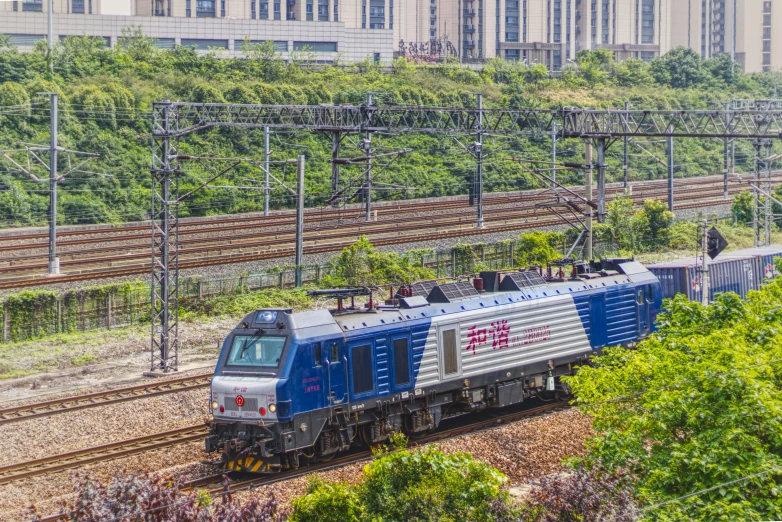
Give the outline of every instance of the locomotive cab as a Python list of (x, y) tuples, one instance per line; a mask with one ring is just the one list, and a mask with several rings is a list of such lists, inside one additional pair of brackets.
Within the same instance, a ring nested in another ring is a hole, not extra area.
[(325, 399), (329, 377), (318, 372), (323, 370), (320, 361), (314, 368), (311, 360), (314, 347), (309, 341), (314, 335), (341, 336), (328, 310), (295, 314), (289, 309), (258, 310), (247, 315), (225, 339), (211, 383), (210, 408), (212, 415), (210, 434), (206, 440), (206, 452), (222, 452), (224, 468), (235, 471), (272, 472), (290, 464), (279, 456), (289, 450), (288, 445), (310, 436), (310, 432), (300, 431), (289, 436), (293, 414), (292, 399), (294, 381), (308, 383), (306, 388), (316, 392), (306, 394), (313, 399), (312, 409), (321, 406)]

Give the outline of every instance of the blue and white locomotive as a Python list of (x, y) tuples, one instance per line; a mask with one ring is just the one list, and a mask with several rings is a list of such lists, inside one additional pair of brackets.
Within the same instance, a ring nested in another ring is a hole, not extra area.
[[(575, 366), (585, 364), (589, 355), (608, 345), (631, 345), (650, 334), (663, 297), (658, 279), (639, 263), (628, 260), (605, 260), (600, 264), (574, 266), (572, 277), (543, 278), (538, 271), (480, 273), (483, 285), (465, 282), (403, 288), (390, 306), (372, 306), (368, 309), (321, 310), (293, 313), (289, 310), (260, 310), (247, 315), (225, 340), (211, 384), (211, 404), (213, 419), (206, 443), (206, 452), (220, 452), (227, 471), (272, 472), (299, 466), (301, 460), (327, 460), (350, 447), (357, 437), (366, 444), (380, 443), (399, 430), (414, 436), (435, 429), (443, 418), (453, 414), (515, 404), (536, 396), (568, 395), (560, 376), (572, 374)], [(333, 296), (346, 298), (351, 292), (336, 290)]]

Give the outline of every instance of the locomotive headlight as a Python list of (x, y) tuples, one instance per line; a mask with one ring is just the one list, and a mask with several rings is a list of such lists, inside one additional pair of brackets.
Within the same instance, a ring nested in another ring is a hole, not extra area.
[(271, 413), (275, 413), (276, 411), (276, 405), (274, 404), (269, 404), (268, 408)]
[(218, 407), (219, 406), (217, 401), (213, 401), (211, 404), (213, 410), (216, 410)]

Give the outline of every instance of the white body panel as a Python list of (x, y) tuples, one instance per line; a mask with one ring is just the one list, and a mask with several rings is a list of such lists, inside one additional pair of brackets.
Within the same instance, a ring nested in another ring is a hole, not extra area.
[[(483, 310), (475, 310), (433, 318), (427, 339), (416, 382), (416, 389), (459, 378), (467, 378), (502, 369), (571, 355), (591, 352), (591, 347), (571, 295), (562, 295), (498, 306)], [(443, 371), (442, 354), (438, 347), (439, 333), (452, 325), (458, 329), (458, 342), (459, 372), (448, 375), (440, 375)]]

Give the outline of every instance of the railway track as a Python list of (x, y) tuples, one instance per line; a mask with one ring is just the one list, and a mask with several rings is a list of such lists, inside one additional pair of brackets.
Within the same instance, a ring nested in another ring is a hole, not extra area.
[(119, 388), (102, 392), (90, 393), (67, 398), (44, 401), (21, 406), (0, 409), (0, 425), (35, 418), (133, 400), (208, 387), (211, 381), (212, 373), (192, 376), (152, 383)]
[[(324, 225), (305, 229), (305, 254), (336, 252), (349, 245), (361, 234), (366, 234), (375, 245), (397, 244), (559, 225), (562, 221), (549, 210), (527, 206), (508, 208), (487, 208), (485, 212), (486, 226), (482, 229), (473, 228), (473, 211), (460, 200), (443, 202), (456, 210), (444, 216), (400, 216), (392, 220)], [(60, 251), (61, 267), (70, 271), (56, 277), (40, 278), (38, 273), (47, 269), (44, 252), (30, 253), (30, 245), (0, 245), (7, 252), (23, 250), (26, 254), (1, 257), (0, 276), (5, 273), (14, 275), (0, 280), (0, 289), (17, 288), (139, 275), (150, 271), (148, 233), (144, 243), (95, 247)], [(258, 232), (258, 227), (280, 226), (288, 217), (273, 216), (268, 218), (250, 217), (233, 218), (242, 224), (225, 226), (226, 218), (211, 220), (207, 224), (219, 224), (218, 228), (203, 228), (204, 222), (189, 222), (191, 234), (211, 234), (216, 230), (233, 233), (227, 236), (180, 238), (179, 267), (185, 269), (199, 268), (224, 264), (285, 258), (293, 255), (293, 230), (274, 230), (264, 234)], [(682, 180), (676, 193), (682, 203), (675, 205), (675, 209), (696, 208), (700, 206), (726, 203), (722, 196), (722, 178), (698, 178), (691, 180)], [(667, 195), (666, 182), (654, 181), (635, 189), (631, 197), (638, 202), (651, 198), (664, 199)], [(541, 201), (539, 193), (487, 198), (497, 205)], [(106, 240), (128, 241), (131, 236), (127, 235), (128, 227), (103, 230), (119, 234), (119, 238), (89, 238), (73, 242), (87, 245)], [(419, 203), (408, 203), (387, 210), (392, 213), (410, 213)], [(731, 195), (744, 187), (734, 182), (728, 191)], [(346, 210), (320, 211), (321, 216), (329, 212), (346, 216)], [(243, 227), (254, 229), (254, 233), (236, 233)], [(74, 232), (96, 234), (95, 229)], [(427, 210), (432, 211), (435, 202), (430, 202)], [(609, 189), (607, 199), (615, 196)], [(23, 236), (4, 236), (0, 241), (13, 237)]]
[(145, 452), (195, 441), (202, 440), (208, 431), (208, 427), (204, 425), (197, 425), (131, 439), (123, 441), (60, 454), (36, 460), (0, 466), (0, 485), (6, 484), (23, 479), (75, 468), (94, 463), (117, 459)]
[[(454, 425), (414, 440), (414, 444), (427, 444), (486, 430), (520, 420), (544, 415), (569, 408), (568, 403), (556, 402), (532, 408), (491, 415), (464, 424), (464, 418), (473, 416), (466, 415), (444, 420), (443, 424), (450, 423)], [(316, 472), (322, 472), (371, 459), (373, 454), (367, 449), (362, 449), (338, 457), (328, 462), (303, 466), (297, 469), (285, 471), (279, 473), (254, 477), (247, 479), (233, 473), (235, 480), (230, 483), (230, 492), (237, 492), (296, 478)], [(184, 491), (222, 483), (224, 472), (186, 482), (183, 486)], [(36, 519), (40, 522), (53, 522), (64, 519), (62, 513)], [(225, 493), (224, 487), (221, 485), (208, 488), (208, 493), (213, 496)], [(4, 476), (0, 474), (1, 485)]]
[[(374, 246), (395, 245), (403, 243), (432, 241), (447, 238), (455, 238), (500, 232), (517, 231), (535, 228), (562, 225), (560, 218), (540, 219), (497, 225), (490, 224), (481, 229), (476, 229), (470, 224), (464, 223), (461, 228), (386, 237), (377, 237), (369, 236)], [(0, 281), (0, 289), (22, 288), (60, 283), (65, 283), (148, 274), (150, 267), (149, 263), (135, 266), (103, 268), (45, 278), (33, 276), (27, 279), (17, 279)], [(192, 269), (225, 264), (284, 258), (293, 256), (294, 248), (277, 248), (271, 251), (242, 252), (226, 255), (218, 255), (192, 260), (180, 260), (178, 264), (180, 269)], [(355, 239), (354, 234), (348, 234), (349, 240), (318, 245), (304, 246), (304, 255), (322, 253), (337, 252), (351, 245)], [(686, 209), (724, 203), (723, 198), (705, 198), (694, 202), (675, 205), (675, 209)], [(414, 231), (420, 227), (413, 227)]]

